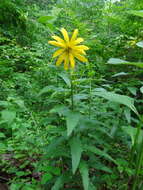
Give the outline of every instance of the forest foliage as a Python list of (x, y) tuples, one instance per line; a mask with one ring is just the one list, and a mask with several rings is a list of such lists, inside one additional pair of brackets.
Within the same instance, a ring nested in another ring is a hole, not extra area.
[[(121, 0), (116, 2), (101, 0), (0, 0), (0, 189), (21, 190), (75, 190), (79, 189), (88, 190), (143, 190), (143, 128), (142, 106), (143, 100), (143, 43), (143, 0)], [(78, 28), (78, 40), (82, 42), (80, 48), (74, 50), (72, 56), (76, 57), (74, 65), (70, 53), (72, 48), (77, 48), (74, 40), (71, 44), (67, 41), (61, 43), (68, 46), (67, 59), (63, 56), (60, 66), (56, 66), (56, 58), (51, 57), (57, 48), (47, 42), (52, 40), (52, 36), (64, 37), (61, 33), (65, 27), (70, 37)], [(74, 66), (64, 67), (63, 61), (69, 59)]]

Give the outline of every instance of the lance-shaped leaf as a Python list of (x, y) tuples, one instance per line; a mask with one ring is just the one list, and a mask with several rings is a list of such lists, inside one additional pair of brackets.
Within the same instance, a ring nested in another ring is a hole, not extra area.
[(133, 15), (136, 16), (143, 17), (143, 10), (131, 10), (129, 11), (128, 12), (128, 13)]
[(85, 144), (84, 148), (89, 151), (96, 154), (97, 155), (98, 155), (105, 158), (106, 159), (110, 160), (116, 164), (117, 164), (116, 160), (115, 160), (107, 153), (102, 150), (99, 150), (101, 149), (94, 147), (96, 146), (92, 146), (88, 145), (90, 146), (86, 145)]
[(140, 89), (141, 93), (143, 93), (143, 85)]
[(38, 22), (41, 22), (39, 23), (45, 24), (50, 21), (55, 17), (51, 16), (47, 15), (49, 16), (40, 16), (42, 17), (38, 18)]
[(68, 113), (66, 118), (67, 126), (67, 135), (69, 136), (77, 125), (81, 116), (79, 113), (75, 112), (72, 112), (72, 111)]
[(68, 75), (64, 73), (61, 73), (57, 76), (59, 76), (64, 80), (68, 87), (71, 87), (71, 84), (70, 79)]
[(63, 175), (59, 177), (56, 181), (54, 185), (51, 190), (59, 190), (63, 187), (64, 183), (64, 176)]
[(80, 171), (82, 178), (82, 179), (84, 190), (89, 190), (89, 177), (88, 166), (87, 165), (83, 160), (80, 164)]
[(39, 92), (38, 96), (40, 96), (45, 93), (49, 92), (53, 92), (55, 89), (55, 87), (51, 85), (47, 86), (46, 86)]
[(70, 141), (71, 154), (72, 158), (72, 167), (73, 175), (75, 173), (79, 165), (82, 152), (82, 145), (80, 140), (79, 137), (73, 137)]
[(107, 64), (120, 65), (131, 65), (139, 67), (139, 68), (143, 68), (143, 62), (129, 62), (121, 59), (115, 58), (110, 58), (107, 63)]
[(143, 41), (139, 41), (141, 42), (136, 43), (137, 46), (143, 48)]
[(103, 90), (101, 91), (96, 91), (96, 89), (93, 93), (94, 95), (102, 97), (110, 101), (125, 105), (125, 106), (129, 107), (132, 111), (138, 115), (138, 113), (134, 105), (134, 101), (133, 98), (128, 97), (128, 96), (116, 94), (117, 93), (104, 91)]
[[(134, 145), (137, 133), (137, 131), (138, 129), (131, 126), (122, 126), (123, 131), (128, 134), (131, 138), (132, 145)], [(143, 130), (141, 130), (138, 137), (137, 142), (137, 144), (141, 144), (141, 143), (143, 139)]]

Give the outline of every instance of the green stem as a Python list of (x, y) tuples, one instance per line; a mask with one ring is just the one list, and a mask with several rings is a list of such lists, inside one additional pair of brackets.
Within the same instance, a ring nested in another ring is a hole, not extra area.
[[(143, 155), (143, 147), (142, 149), (143, 145), (143, 139), (142, 137), (142, 141), (139, 147), (139, 150), (137, 156), (136, 163), (137, 165), (135, 173), (134, 181), (132, 190), (136, 190), (136, 185), (137, 187), (139, 175), (142, 163)], [(136, 146), (138, 142), (138, 139), (141, 133), (141, 129), (142, 119), (140, 116), (140, 124), (137, 131), (135, 142), (134, 147), (137, 147)], [(132, 155), (135, 151), (135, 148), (134, 149), (132, 153)], [(133, 156), (132, 157), (133, 159)]]
[(74, 110), (74, 98), (73, 100), (74, 91), (73, 78), (72, 72), (70, 73), (71, 87), (71, 109)]
[(90, 83), (89, 96), (89, 119), (91, 116), (91, 106), (92, 96), (91, 91), (92, 93), (92, 80), (91, 82), (92, 79), (90, 77)]
[(141, 133), (141, 123), (139, 123), (139, 126), (137, 128), (137, 132), (135, 136), (135, 139), (134, 144), (131, 150), (131, 152), (130, 165), (132, 163), (134, 155), (136, 148), (136, 147), (140, 133)]
[(88, 115), (89, 113), (89, 118), (91, 118), (91, 109), (92, 105), (91, 107), (92, 99), (92, 80), (94, 76), (94, 73), (92, 69), (92, 66), (89, 62), (88, 67), (88, 71), (89, 85), (89, 99), (88, 97), (89, 105), (89, 111)]
[(142, 142), (140, 146), (140, 150), (138, 160), (137, 158), (138, 163), (137, 161), (137, 166), (136, 170), (135, 177), (133, 185), (133, 189), (131, 190), (136, 190), (136, 185), (137, 187), (139, 175), (142, 163), (143, 155), (143, 148), (142, 150), (143, 144), (143, 139)]
[(136, 132), (134, 144), (131, 150), (130, 163), (131, 164), (133, 160), (133, 158), (136, 148), (139, 136), (140, 136), (141, 132), (141, 128), (143, 120), (141, 116), (139, 115), (138, 114), (139, 120), (140, 121), (137, 127), (137, 132)]

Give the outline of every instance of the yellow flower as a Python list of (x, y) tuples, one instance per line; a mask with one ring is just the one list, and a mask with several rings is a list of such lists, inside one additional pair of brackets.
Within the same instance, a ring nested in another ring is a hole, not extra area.
[(78, 45), (85, 40), (82, 39), (84, 38), (77, 38), (78, 33), (78, 29), (75, 29), (70, 39), (67, 31), (63, 28), (62, 27), (61, 32), (62, 34), (64, 39), (61, 38), (57, 36), (52, 36), (52, 38), (56, 41), (49, 41), (48, 43), (55, 46), (59, 48), (53, 55), (54, 59), (55, 57), (59, 57), (58, 58), (56, 62), (56, 65), (59, 66), (63, 61), (64, 63), (64, 69), (67, 70), (68, 68), (72, 68), (72, 70), (75, 66), (75, 58), (82, 62), (88, 62), (88, 60), (82, 55), (86, 55), (85, 50), (86, 50), (90, 49), (86, 46), (84, 45)]

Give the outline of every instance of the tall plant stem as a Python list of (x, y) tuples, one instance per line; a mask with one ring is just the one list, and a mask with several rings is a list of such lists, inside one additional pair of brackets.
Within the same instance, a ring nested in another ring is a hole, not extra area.
[(137, 161), (137, 168), (136, 169), (134, 181), (132, 190), (136, 190), (136, 187), (138, 183), (139, 174), (141, 169), (142, 162), (143, 156), (143, 147), (142, 149), (143, 145), (143, 139), (142, 142), (140, 146), (140, 150), (139, 155)]
[[(140, 145), (139, 146), (139, 150), (137, 156), (136, 162), (137, 166), (136, 167), (134, 181), (132, 190), (136, 190), (136, 187), (138, 183), (138, 180), (141, 167), (143, 158), (143, 147), (142, 149), (143, 145), (143, 139), (142, 137), (142, 141)], [(131, 157), (133, 161), (133, 153), (134, 153), (137, 146), (139, 137), (141, 133), (141, 129), (142, 119), (140, 116), (140, 123), (136, 134), (134, 146), (133, 148), (134, 148), (132, 151), (132, 157)]]
[(137, 132), (136, 132), (134, 144), (131, 150), (130, 163), (131, 164), (133, 160), (134, 155), (138, 141), (139, 135), (140, 137), (141, 129), (141, 118), (139, 118), (140, 120), (140, 122), (137, 128)]
[(74, 93), (74, 89), (73, 78), (73, 74), (71, 70), (70, 74), (71, 88), (71, 109), (74, 110), (74, 97), (73, 99)]
[(88, 70), (89, 84), (89, 95), (88, 99), (89, 105), (89, 114), (88, 112), (89, 115), (89, 119), (91, 116), (91, 111), (92, 97), (92, 82), (94, 75), (94, 73), (92, 69), (92, 66), (89, 62), (88, 66)]
[(140, 121), (137, 127), (137, 132), (135, 136), (135, 139), (134, 144), (131, 150), (130, 165), (133, 160), (134, 155), (138, 141), (139, 137), (141, 133), (142, 119), (139, 115), (139, 119)]
[(92, 79), (90, 77), (90, 82), (89, 95), (89, 119), (91, 116), (91, 108), (92, 94)]

